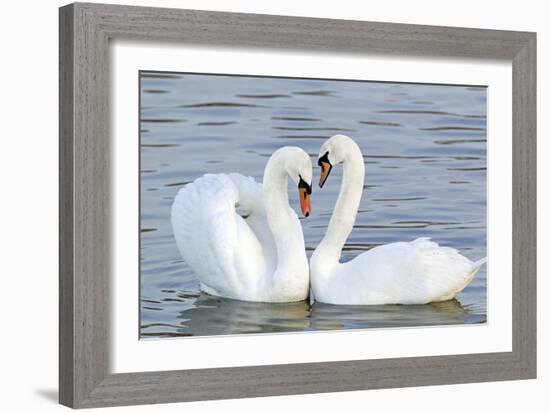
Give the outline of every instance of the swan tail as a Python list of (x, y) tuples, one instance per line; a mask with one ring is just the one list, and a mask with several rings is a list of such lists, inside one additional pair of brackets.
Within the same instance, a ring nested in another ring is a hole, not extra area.
[(475, 270), (477, 270), (483, 265), (487, 262), (487, 257), (485, 257), (483, 258), (478, 260), (473, 263), (473, 266)]
[(487, 261), (487, 257), (485, 257), (483, 258), (478, 260), (472, 263), (472, 268), (470, 274), (470, 281), (474, 278), (477, 273), (481, 268)]
[(487, 258), (485, 257), (477, 261), (473, 262), (469, 273), (464, 282), (449, 298), (456, 297), (456, 295), (466, 288), (471, 282), (482, 266), (487, 262)]

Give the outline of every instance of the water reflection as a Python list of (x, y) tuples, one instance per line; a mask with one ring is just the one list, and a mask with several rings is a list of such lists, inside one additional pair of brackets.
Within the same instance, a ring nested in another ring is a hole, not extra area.
[[(212, 296), (202, 293), (197, 295), (186, 293), (186, 299), (194, 298), (193, 306), (189, 308), (184, 299), (171, 298), (168, 302), (181, 302), (185, 309), (177, 312), (175, 325), (162, 323), (142, 325), (142, 337), (208, 336), (215, 335), (289, 332), (376, 328), (463, 324), (471, 314), (470, 310), (454, 300), (423, 305), (391, 305), (361, 306), (349, 305), (345, 306), (325, 304), (316, 302), (312, 305), (306, 301), (287, 303), (266, 303), (244, 302)], [(162, 304), (162, 302), (143, 300), (143, 305)], [(485, 317), (479, 317), (477, 321), (482, 322)], [(173, 310), (178, 310), (176, 305)]]
[(249, 333), (295, 331), (301, 331), (309, 329), (309, 304), (304, 301), (300, 302), (274, 304), (270, 303), (264, 303), (244, 302), (201, 294), (195, 302), (195, 307), (181, 312), (179, 317), (189, 333), (196, 335), (209, 335)]
[(454, 299), (453, 300), (425, 305), (384, 305), (364, 306), (348, 305), (344, 306), (316, 303), (312, 306), (311, 317), (311, 329), (318, 330), (350, 329), (418, 326), (462, 324), (471, 312)]

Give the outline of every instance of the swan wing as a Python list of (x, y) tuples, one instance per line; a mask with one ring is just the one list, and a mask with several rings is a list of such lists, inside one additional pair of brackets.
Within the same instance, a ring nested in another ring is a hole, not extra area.
[(333, 279), (331, 287), (333, 291), (332, 303), (369, 304), (420, 304), (451, 299), (464, 289), (471, 281), (485, 260), (473, 262), (460, 254), (458, 250), (448, 247), (442, 247), (428, 238), (420, 238), (410, 242), (398, 242), (376, 247), (339, 266)]
[(411, 294), (410, 299), (416, 299), (423, 300), (427, 302), (435, 302), (452, 299), (464, 289), (472, 280), (485, 260), (474, 262), (464, 256), (457, 250), (450, 247), (441, 246), (427, 238), (420, 238), (409, 243), (415, 252), (415, 273), (410, 278), (411, 282), (410, 286)]
[(246, 299), (248, 295), (253, 295), (260, 279), (265, 275), (266, 269), (262, 244), (246, 220), (237, 213), (236, 208), (240, 206), (250, 215), (256, 213), (262, 215), (261, 186), (252, 179), (241, 175), (207, 174), (182, 188), (176, 196), (171, 209), (172, 226), (177, 245), (181, 255), (194, 272), (204, 290), (210, 293), (237, 299)]
[(409, 244), (414, 247), (417, 257), (418, 264), (417, 269), (418, 271), (415, 277), (417, 281), (416, 293), (420, 296), (424, 294), (427, 301), (432, 302), (442, 301), (452, 299), (457, 295), (471, 282), (482, 265), (486, 262), (486, 258), (474, 262), (464, 256), (456, 249), (449, 247), (440, 246), (428, 238), (419, 238)]

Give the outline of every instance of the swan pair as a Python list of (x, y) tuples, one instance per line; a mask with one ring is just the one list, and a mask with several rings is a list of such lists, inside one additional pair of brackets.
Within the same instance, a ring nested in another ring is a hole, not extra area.
[(292, 302), (306, 299), (311, 291), (316, 301), (333, 304), (375, 305), (382, 304), (421, 304), (452, 299), (469, 284), (486, 259), (472, 262), (454, 249), (440, 246), (426, 238), (420, 238), (410, 242), (398, 242), (376, 247), (345, 263), (339, 263), (342, 248), (354, 225), (363, 189), (365, 169), (361, 151), (352, 139), (343, 135), (336, 135), (327, 140), (321, 147), (318, 163), (321, 168), (320, 187), (324, 184), (334, 166), (343, 163), (343, 182), (326, 234), (314, 252), (308, 265), (302, 228), (296, 213), (290, 208), (288, 200), (288, 177), (297, 185), (303, 215), (307, 217), (311, 212), (310, 200), (312, 179), (312, 164), (308, 154), (298, 147), (284, 147), (275, 151), (266, 164), (263, 185), (240, 174), (207, 174), (179, 190), (172, 206), (171, 217), (173, 230), (180, 253), (200, 281), (201, 290), (209, 294), (240, 300), (263, 302)]

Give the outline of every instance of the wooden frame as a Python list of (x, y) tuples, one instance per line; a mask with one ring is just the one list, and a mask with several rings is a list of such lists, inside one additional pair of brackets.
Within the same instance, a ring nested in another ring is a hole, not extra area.
[[(60, 403), (76, 408), (280, 395), (534, 378), (536, 373), (536, 37), (534, 33), (261, 15), (76, 3), (60, 8), (60, 367)], [(513, 348), (511, 352), (387, 359), (119, 374), (109, 374), (108, 321), (108, 296), (109, 223), (108, 198), (109, 146), (108, 142), (109, 84), (109, 40), (116, 38), (285, 49), (486, 58), (505, 59), (513, 64)]]

